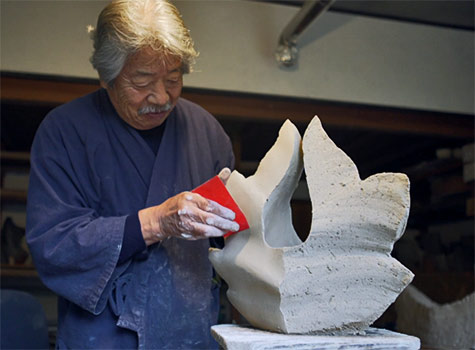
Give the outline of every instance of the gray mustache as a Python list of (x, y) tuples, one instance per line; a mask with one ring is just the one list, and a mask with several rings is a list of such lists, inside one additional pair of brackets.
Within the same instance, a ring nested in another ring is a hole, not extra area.
[(146, 106), (140, 109), (139, 109), (138, 113), (139, 115), (143, 114), (154, 113), (166, 112), (170, 110), (172, 108), (172, 104), (169, 100), (165, 105), (161, 106), (155, 105)]

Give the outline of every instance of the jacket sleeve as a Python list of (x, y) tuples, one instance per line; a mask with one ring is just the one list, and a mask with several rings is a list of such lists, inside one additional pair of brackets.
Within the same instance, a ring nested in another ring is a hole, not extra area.
[(47, 117), (38, 130), (31, 151), (31, 165), (27, 207), (27, 229), (26, 236), (36, 269), (45, 285), (57, 294), (94, 314), (99, 314), (105, 307), (114, 275), (119, 275), (126, 266), (116, 267), (121, 248), (126, 216), (112, 217), (100, 217), (90, 203), (98, 189), (97, 181), (88, 169), (84, 148), (79, 141), (71, 147), (65, 147), (78, 138), (72, 133), (69, 135)]

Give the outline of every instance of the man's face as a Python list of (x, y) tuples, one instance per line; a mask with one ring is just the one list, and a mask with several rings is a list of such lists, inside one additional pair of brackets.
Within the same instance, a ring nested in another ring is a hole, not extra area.
[(181, 60), (174, 57), (164, 57), (149, 49), (142, 49), (129, 58), (112, 86), (107, 86), (101, 81), (101, 85), (106, 88), (112, 103), (120, 117), (131, 126), (140, 130), (147, 130), (161, 125), (166, 119), (176, 104), (183, 86)]

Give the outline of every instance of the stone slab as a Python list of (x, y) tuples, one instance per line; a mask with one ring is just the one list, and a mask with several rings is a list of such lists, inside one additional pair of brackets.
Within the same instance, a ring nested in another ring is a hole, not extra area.
[(303, 335), (274, 333), (240, 325), (228, 324), (224, 324), (211, 327), (211, 333), (223, 350), (262, 350), (281, 349), (304, 350), (350, 350), (355, 349), (362, 350), (366, 349), (377, 350), (412, 350), (420, 349), (420, 342), (418, 338), (399, 333), (394, 332), (383, 329), (371, 328), (365, 331), (366, 334), (340, 336), (332, 335)]

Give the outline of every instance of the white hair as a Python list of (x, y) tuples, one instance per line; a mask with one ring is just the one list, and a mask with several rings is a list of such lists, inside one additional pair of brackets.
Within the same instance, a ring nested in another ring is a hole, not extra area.
[(151, 48), (159, 54), (164, 56), (174, 56), (181, 60), (183, 73), (191, 72), (195, 59), (198, 55), (194, 48), (192, 39), (176, 7), (166, 0), (114, 0), (103, 9), (98, 18), (96, 29), (90, 30), (94, 45), (94, 50), (90, 60), (93, 66), (98, 72), (99, 78), (108, 85), (113, 85), (114, 80), (119, 74), (129, 56), (138, 51), (145, 48)]

